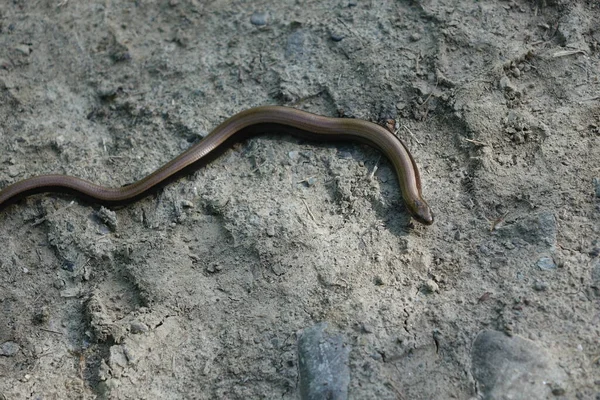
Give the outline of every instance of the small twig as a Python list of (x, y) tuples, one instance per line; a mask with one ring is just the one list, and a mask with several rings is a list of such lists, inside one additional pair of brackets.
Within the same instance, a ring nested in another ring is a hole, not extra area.
[(55, 351), (50, 351), (37, 355), (36, 356), (37, 359), (44, 357), (49, 356), (56, 353)]
[(41, 327), (40, 330), (47, 332), (56, 334), (61, 335), (63, 335), (63, 333), (58, 331), (53, 330)]
[(316, 222), (316, 220), (309, 207), (307, 203), (303, 198), (302, 200), (303, 202), (307, 210), (307, 211), (314, 222)]
[(369, 175), (369, 180), (372, 180), (375, 174), (378, 169), (378, 164), (381, 158), (381, 156), (379, 156), (374, 166), (373, 165), (373, 169)]
[(255, 168), (250, 172), (253, 173), (254, 173), (258, 171), (261, 172), (260, 169), (262, 166), (266, 164), (266, 161), (263, 161), (263, 162), (257, 165), (256, 168)]
[(490, 145), (486, 143), (476, 140), (472, 139), (464, 138), (462, 138), (466, 141), (474, 144), (480, 146), (484, 146), (489, 147)]
[(405, 125), (402, 125), (402, 129), (403, 127), (412, 137), (419, 145), (423, 145), (423, 143), (419, 141), (412, 131)]
[(555, 58), (579, 54), (587, 55), (587, 54), (584, 50), (578, 49), (576, 50), (570, 50), (558, 51), (554, 53), (553, 53), (552, 57)]
[(598, 100), (600, 99), (600, 95), (599, 95), (592, 97), (579, 100), (581, 101), (591, 101)]

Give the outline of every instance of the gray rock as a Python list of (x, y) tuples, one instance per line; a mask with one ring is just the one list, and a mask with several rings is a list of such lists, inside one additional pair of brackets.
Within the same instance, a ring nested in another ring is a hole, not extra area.
[(499, 87), (503, 90), (509, 92), (517, 92), (516, 87), (515, 87), (507, 76), (504, 76), (500, 79), (499, 83)]
[(263, 12), (254, 12), (251, 17), (250, 22), (254, 25), (259, 26), (263, 26), (267, 24), (267, 14)]
[(142, 322), (138, 321), (135, 321), (131, 322), (130, 327), (131, 333), (136, 334), (144, 333), (148, 331), (149, 327), (145, 324)]
[(566, 392), (566, 374), (560, 369), (546, 352), (532, 341), (515, 336), (509, 337), (502, 333), (497, 331), (486, 330), (479, 333), (473, 345), (471, 354), (473, 375), (485, 400), (542, 400)]
[(17, 354), (20, 349), (20, 346), (16, 343), (12, 341), (8, 341), (3, 343), (0, 347), (0, 356), (12, 357), (13, 356)]
[(312, 327), (304, 329), (299, 336), (298, 343), (298, 350), (300, 385), (300, 395), (301, 399), (311, 400), (316, 399), (343, 400), (348, 398), (348, 387), (350, 380), (350, 374), (348, 365), (350, 346), (344, 344), (343, 335), (327, 333), (327, 323), (320, 323)]
[(542, 257), (537, 261), (537, 265), (540, 269), (545, 270), (551, 270), (556, 269), (556, 265), (552, 258), (548, 257)]

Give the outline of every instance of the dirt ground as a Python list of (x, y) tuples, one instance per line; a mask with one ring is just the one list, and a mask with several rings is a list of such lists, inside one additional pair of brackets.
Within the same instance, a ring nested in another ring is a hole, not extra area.
[(142, 178), (205, 136), (227, 117), (254, 106), (276, 103), (325, 115), (364, 119), (380, 123), (392, 117), (420, 167), (424, 195), (437, 216), (431, 227), (412, 223), (402, 202), (394, 172), (378, 151), (358, 144), (323, 145), (272, 133), (238, 144), (210, 164), (130, 206), (107, 209), (66, 194), (36, 194), (0, 212), (0, 399), (294, 399), (300, 397), (302, 381), (298, 366), (298, 336), (321, 321), (349, 347), (349, 399), (600, 399), (600, 4), (595, 0), (410, 0), (214, 1), (192, 0), (4, 0), (0, 4), (0, 187), (34, 175), (55, 173), (78, 176), (114, 188)]

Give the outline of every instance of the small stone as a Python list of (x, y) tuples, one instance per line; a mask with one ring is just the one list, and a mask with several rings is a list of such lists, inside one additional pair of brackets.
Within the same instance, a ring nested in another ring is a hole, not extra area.
[(422, 35), (416, 32), (410, 35), (410, 40), (414, 42), (419, 41), (422, 37)]
[(217, 263), (216, 263), (209, 265), (206, 269), (207, 272), (212, 273), (218, 272), (222, 270), (223, 268), (222, 266)]
[(362, 327), (362, 331), (365, 333), (373, 333), (374, 331), (374, 330), (373, 326), (367, 323), (363, 323)]
[(184, 208), (194, 208), (194, 204), (191, 201), (187, 200), (182, 200), (181, 202), (181, 206)]
[(263, 12), (254, 12), (251, 17), (250, 22), (254, 25), (259, 26), (263, 26), (267, 24), (267, 14)]
[(344, 36), (341, 34), (337, 32), (330, 32), (330, 37), (334, 42), (338, 42), (344, 39)]
[(20, 349), (20, 346), (16, 343), (12, 341), (7, 341), (0, 346), (0, 356), (12, 357), (13, 356), (17, 354)]
[(297, 161), (299, 159), (300, 155), (299, 151), (290, 151), (288, 154), (289, 158), (294, 161)]
[(558, 384), (554, 384), (550, 387), (552, 387), (552, 394), (556, 396), (563, 396), (566, 392), (565, 388), (564, 388)]
[(515, 143), (520, 144), (522, 144), (526, 141), (522, 132), (516, 132), (513, 136), (512, 138)]
[(121, 345), (115, 345), (110, 347), (110, 354), (108, 364), (110, 368), (114, 370), (126, 367), (129, 362), (126, 354), (125, 353), (125, 347)]
[[(471, 371), (481, 390), (481, 397), (489, 400), (510, 399), (546, 400), (556, 387), (558, 393), (566, 393), (566, 374), (557, 364), (548, 351), (531, 341), (517, 336), (509, 337), (497, 331), (485, 330), (479, 333), (471, 349)], [(547, 382), (552, 382), (551, 386)]]
[(434, 293), (439, 292), (439, 286), (434, 280), (430, 279), (429, 279), (422, 285), (421, 290), (425, 293)]
[(510, 80), (505, 74), (500, 80), (499, 83), (500, 89), (504, 90), (508, 92), (513, 92), (517, 90)]
[(138, 321), (135, 321), (130, 324), (131, 333), (136, 334), (148, 332), (149, 328), (146, 324)]
[(549, 257), (543, 257), (538, 260), (537, 265), (540, 269), (545, 270), (552, 270), (557, 268), (556, 264), (555, 264), (553, 259)]
[(314, 177), (310, 177), (305, 181), (308, 187), (312, 186), (316, 183), (317, 179)]
[(267, 236), (271, 237), (275, 236), (275, 229), (273, 225), (268, 225), (266, 231)]
[(385, 283), (384, 279), (380, 276), (376, 276), (374, 279), (374, 284), (377, 286), (381, 286), (385, 285)]
[(20, 174), (19, 168), (13, 165), (12, 165), (10, 166), (9, 166), (7, 170), (8, 170), (8, 174), (12, 179)]
[(320, 323), (312, 327), (306, 328), (298, 334), (297, 352), (298, 358), (299, 385), (300, 399), (329, 399), (344, 400), (348, 398), (348, 388), (350, 381), (349, 358), (350, 346), (346, 344), (343, 335), (329, 332), (327, 323)]
[(546, 283), (542, 281), (536, 281), (533, 286), (534, 290), (539, 291), (546, 291), (548, 287)]
[(27, 45), (22, 44), (22, 45), (15, 46), (15, 50), (19, 51), (21, 53), (26, 56), (30, 55), (31, 53), (31, 47)]
[(396, 103), (396, 109), (400, 111), (401, 110), (405, 109), (407, 105), (405, 102), (400, 102)]

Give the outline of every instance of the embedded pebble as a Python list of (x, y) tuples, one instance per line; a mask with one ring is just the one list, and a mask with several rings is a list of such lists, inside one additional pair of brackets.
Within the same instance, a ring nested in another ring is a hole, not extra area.
[(3, 343), (0, 347), (0, 356), (2, 356), (11, 357), (17, 354), (20, 349), (20, 346), (16, 343), (12, 341), (8, 341)]
[(300, 154), (299, 151), (290, 151), (288, 154), (289, 158), (294, 161), (296, 161), (300, 158)]
[(15, 50), (16, 50), (23, 54), (27, 56), (31, 54), (31, 47), (27, 45), (23, 44), (21, 45), (15, 46)]
[(539, 291), (546, 291), (548, 287), (547, 283), (542, 281), (535, 281), (533, 286), (534, 290)]
[(218, 272), (222, 270), (223, 267), (219, 264), (218, 263), (214, 263), (214, 264), (209, 265), (206, 269), (207, 272), (212, 273)]
[(8, 172), (8, 174), (12, 179), (20, 174), (20, 172), (19, 168), (13, 165), (12, 165), (7, 168)]
[(147, 332), (150, 328), (145, 324), (141, 322), (137, 321), (133, 321), (130, 325), (131, 333), (136, 334)]
[(330, 333), (327, 323), (320, 323), (312, 327), (306, 328), (298, 334), (298, 352), (299, 384), (300, 398), (304, 400), (313, 399), (323, 399), (342, 400), (348, 398), (348, 388), (350, 381), (349, 360), (350, 346), (344, 343), (343, 335)]
[(405, 109), (407, 105), (407, 103), (403, 102), (397, 102), (395, 106), (397, 110), (400, 110), (398, 111)]
[(422, 37), (422, 35), (418, 33), (415, 32), (410, 35), (410, 40), (414, 42), (419, 41)]
[(344, 36), (340, 33), (336, 32), (332, 32), (330, 33), (330, 37), (334, 42), (338, 42), (344, 39)]
[(542, 257), (537, 261), (537, 265), (540, 269), (545, 270), (552, 270), (557, 268), (556, 264), (555, 264), (553, 259), (549, 257)]
[(500, 79), (499, 84), (500, 89), (501, 89), (508, 92), (512, 92), (516, 91), (516, 88), (512, 83), (509, 78), (505, 75)]
[(259, 26), (263, 26), (267, 24), (267, 14), (263, 12), (254, 12), (250, 18), (250, 22), (254, 25)]
[(479, 333), (473, 345), (471, 356), (473, 376), (477, 382), (483, 398), (490, 400), (519, 399), (541, 400), (550, 398), (550, 394), (561, 395), (566, 393), (566, 374), (556, 364), (546, 351), (530, 340), (515, 336), (509, 337), (498, 331), (486, 330)]
[(593, 183), (594, 187), (595, 195), (597, 198), (600, 198), (600, 178), (593, 178)]
[(184, 208), (194, 208), (194, 203), (188, 200), (182, 200), (181, 202), (181, 206)]
[(423, 284), (421, 288), (424, 293), (434, 293), (439, 292), (439, 286), (434, 280), (430, 279), (423, 283)]

